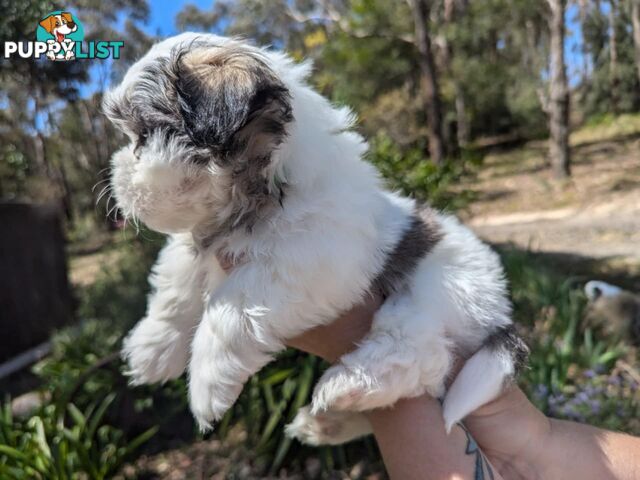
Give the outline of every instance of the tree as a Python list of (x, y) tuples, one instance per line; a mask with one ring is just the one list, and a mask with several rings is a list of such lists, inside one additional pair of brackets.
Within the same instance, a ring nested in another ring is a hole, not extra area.
[(550, 35), (550, 76), (548, 109), (550, 136), (549, 153), (553, 172), (556, 178), (565, 178), (570, 176), (569, 115), (569, 105), (570, 101), (566, 70), (564, 46), (565, 28), (564, 15), (565, 17), (566, 0), (547, 0), (550, 10), (550, 14), (548, 19)]
[(631, 0), (631, 16), (632, 20), (633, 36), (635, 55), (635, 60), (638, 78), (638, 82), (640, 83), (640, 0)]
[(614, 113), (619, 113), (619, 83), (618, 60), (618, 40), (617, 29), (618, 9), (617, 0), (610, 0), (609, 15), (608, 13), (610, 31), (609, 42), (610, 77), (611, 89), (611, 108)]
[[(133, 22), (145, 20), (148, 10), (146, 0), (77, 0), (71, 10), (84, 22), (86, 41), (116, 38), (124, 38), (127, 45), (120, 60), (113, 62), (113, 69), (106, 63), (80, 61), (68, 62), (52, 62), (46, 59), (36, 60), (15, 58), (8, 62), (0, 62), (0, 99), (4, 105), (0, 120), (0, 193), (4, 198), (25, 199), (36, 202), (57, 200), (61, 202), (70, 221), (75, 213), (83, 214), (93, 209), (92, 186), (97, 182), (96, 174), (108, 165), (109, 157), (122, 141), (101, 113), (100, 101), (110, 73), (121, 73), (150, 43)], [(32, 38), (34, 27), (42, 16), (57, 8), (46, 0), (14, 0), (8, 14), (0, 20), (0, 40), (28, 40)], [(120, 15), (128, 18), (124, 32), (117, 31)], [(89, 86), (94, 94), (88, 98), (82, 98), (82, 86)], [(91, 81), (90, 72), (95, 77), (104, 77), (103, 82)]]
[(468, 145), (470, 137), (469, 123), (467, 117), (467, 113), (465, 93), (457, 76), (452, 70), (452, 57), (456, 54), (448, 38), (450, 32), (458, 19), (456, 13), (460, 16), (464, 15), (465, 11), (468, 6), (466, 0), (459, 2), (455, 0), (444, 0), (442, 24), (446, 30), (443, 34), (438, 35), (437, 40), (441, 47), (444, 69), (447, 73), (453, 89), (455, 110), (457, 143), (459, 147), (464, 147)]
[(442, 130), (442, 117), (438, 79), (432, 52), (431, 40), (429, 32), (429, 18), (430, 4), (429, 0), (412, 0), (412, 9), (414, 21), (415, 41), (418, 52), (418, 57), (417, 61), (422, 75), (421, 80), (422, 94), (427, 120), (430, 159), (437, 165), (443, 164), (444, 158), (444, 146)]

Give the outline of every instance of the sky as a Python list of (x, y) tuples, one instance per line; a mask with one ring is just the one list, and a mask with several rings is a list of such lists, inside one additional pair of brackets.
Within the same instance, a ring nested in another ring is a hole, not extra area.
[(175, 16), (187, 5), (194, 5), (203, 10), (208, 10), (213, 4), (215, 0), (189, 0), (185, 1), (175, 0), (149, 0), (150, 16), (148, 24), (143, 28), (147, 33), (164, 37), (170, 36), (178, 33), (175, 24)]

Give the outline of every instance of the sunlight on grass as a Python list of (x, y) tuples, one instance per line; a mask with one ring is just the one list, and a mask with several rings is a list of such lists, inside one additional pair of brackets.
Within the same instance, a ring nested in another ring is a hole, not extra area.
[(584, 144), (609, 140), (616, 139), (627, 136), (640, 135), (640, 114), (624, 114), (619, 116), (607, 115), (594, 119), (572, 133), (570, 139), (571, 145), (576, 146)]

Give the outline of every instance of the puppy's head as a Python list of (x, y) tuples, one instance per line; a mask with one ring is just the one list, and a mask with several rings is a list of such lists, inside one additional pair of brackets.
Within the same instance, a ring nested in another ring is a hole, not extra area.
[(252, 224), (262, 207), (278, 203), (282, 192), (274, 177), (278, 168), (277, 149), (286, 137), (287, 127), (293, 118), (289, 90), (273, 69), (268, 53), (244, 43), (210, 35), (195, 36), (190, 34), (167, 40), (153, 47), (147, 55), (130, 68), (121, 84), (105, 96), (104, 112), (130, 139), (131, 143), (115, 154), (112, 160), (112, 186), (119, 208), (127, 217), (138, 217), (154, 230), (171, 233), (190, 230), (203, 221), (220, 229)]

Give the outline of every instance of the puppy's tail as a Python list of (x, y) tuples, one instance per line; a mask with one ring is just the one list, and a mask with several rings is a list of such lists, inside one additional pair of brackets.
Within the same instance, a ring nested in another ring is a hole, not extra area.
[(507, 325), (496, 329), (485, 341), (481, 349), (468, 360), (448, 390), (443, 403), (443, 414), (447, 433), (459, 421), (481, 406), (496, 398), (502, 390), (506, 383), (514, 379), (525, 364), (530, 350), (517, 334), (513, 325)]

